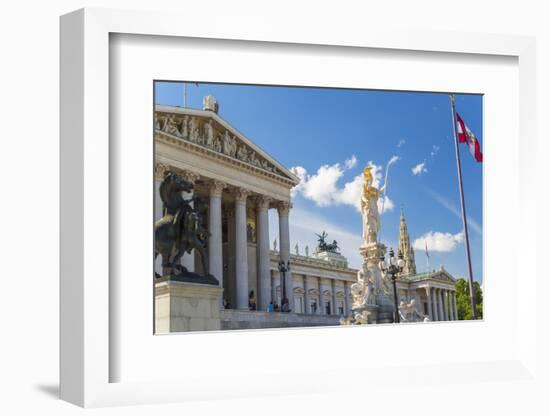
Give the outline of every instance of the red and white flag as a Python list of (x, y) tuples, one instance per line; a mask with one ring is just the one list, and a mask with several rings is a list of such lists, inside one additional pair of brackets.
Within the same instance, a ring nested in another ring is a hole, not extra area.
[(457, 112), (456, 114), (457, 134), (459, 143), (467, 143), (470, 152), (477, 162), (483, 162), (483, 156), (481, 151), (479, 142), (472, 131), (468, 127), (461, 118)]

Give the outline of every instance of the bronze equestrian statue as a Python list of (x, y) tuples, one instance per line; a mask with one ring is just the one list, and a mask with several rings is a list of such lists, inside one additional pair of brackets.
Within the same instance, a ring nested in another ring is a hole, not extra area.
[[(162, 260), (162, 276), (176, 280), (218, 285), (218, 280), (209, 273), (207, 246), (207, 242), (210, 235), (203, 225), (199, 210), (201, 201), (197, 198), (192, 200), (183, 198), (182, 192), (189, 192), (193, 190), (193, 184), (172, 172), (168, 172), (160, 186), (159, 192), (163, 205), (163, 217), (155, 222), (155, 260), (160, 253)], [(180, 261), (184, 253), (191, 253), (194, 248), (199, 252), (204, 272), (202, 276), (187, 270)], [(191, 201), (195, 201), (195, 207), (191, 206)]]

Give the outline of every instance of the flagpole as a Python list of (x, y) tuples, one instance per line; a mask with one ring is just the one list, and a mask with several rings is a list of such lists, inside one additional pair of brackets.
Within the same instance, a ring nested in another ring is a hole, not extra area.
[(470, 300), (472, 312), (472, 318), (477, 320), (475, 305), (475, 295), (474, 290), (471, 257), (468, 232), (466, 210), (463, 189), (461, 163), (460, 157), (459, 144), (456, 129), (456, 122), (455, 99), (454, 94), (450, 94), (453, 128), (456, 156), (458, 181), (461, 204), (464, 238), (468, 269), (468, 279), (470, 295)]
[(427, 270), (428, 276), (430, 273), (430, 263), (428, 250), (427, 246), (427, 242), (425, 240), (425, 248), (426, 260)]

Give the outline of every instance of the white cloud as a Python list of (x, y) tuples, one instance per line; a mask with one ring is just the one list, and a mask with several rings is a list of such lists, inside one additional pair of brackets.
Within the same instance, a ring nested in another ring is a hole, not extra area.
[(426, 167), (426, 163), (424, 162), (418, 164), (411, 169), (412, 173), (416, 176), (420, 176), (424, 173), (428, 172), (427, 168)]
[[(319, 168), (315, 174), (309, 175), (306, 169), (300, 166), (289, 169), (300, 179), (300, 183), (292, 189), (292, 197), (300, 193), (306, 198), (315, 202), (317, 206), (323, 207), (335, 205), (349, 205), (355, 207), (358, 212), (360, 212), (360, 201), (363, 184), (363, 179), (362, 174), (355, 176), (351, 181), (347, 182), (341, 187), (338, 185), (338, 181), (343, 177), (346, 171), (357, 165), (357, 160), (354, 154), (351, 158), (345, 161), (343, 167), (338, 163), (331, 165), (324, 165)], [(379, 189), (381, 188), (383, 176), (381, 165), (376, 165), (370, 160), (367, 165), (372, 166), (373, 186)], [(386, 196), (382, 205), (382, 198), (378, 201), (379, 211), (382, 213), (390, 211), (394, 208), (394, 204), (388, 196)], [(388, 163), (388, 166), (399, 160), (399, 157), (393, 156)]]
[(299, 184), (291, 189), (291, 196), (293, 197), (302, 190), (307, 176), (307, 172), (306, 169), (300, 166), (296, 166), (298, 167), (293, 167), (289, 170), (298, 177), (300, 181)]
[(462, 232), (455, 234), (430, 231), (413, 241), (413, 249), (424, 251), (427, 244), (428, 252), (432, 251), (435, 252), (450, 252), (454, 250), (458, 244), (463, 241), (463, 234)]
[(433, 159), (436, 156), (440, 149), (440, 146), (436, 145), (433, 145), (432, 148), (432, 150), (430, 154)]
[(393, 210), (395, 206), (392, 200), (387, 196), (382, 196), (377, 202), (379, 213), (382, 214)]
[(400, 157), (396, 155), (395, 155), (391, 157), (387, 165), (388, 166), (389, 166), (395, 163), (400, 160)]
[(357, 159), (355, 155), (351, 155), (353, 156), (349, 159), (345, 161), (345, 167), (347, 170), (351, 169), (356, 166), (357, 162)]
[(406, 142), (404, 139), (403, 139), (399, 140), (399, 141), (397, 145), (398, 148), (402, 147)]

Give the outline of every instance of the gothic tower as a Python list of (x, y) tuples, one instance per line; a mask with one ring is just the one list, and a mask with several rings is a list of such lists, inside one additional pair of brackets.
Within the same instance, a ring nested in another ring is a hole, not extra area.
[(403, 271), (401, 274), (403, 276), (412, 275), (416, 274), (416, 266), (415, 261), (414, 250), (411, 245), (409, 236), (407, 226), (404, 215), (402, 210), (401, 212), (400, 221), (399, 244), (398, 249), (403, 255), (403, 257), (405, 264)]

